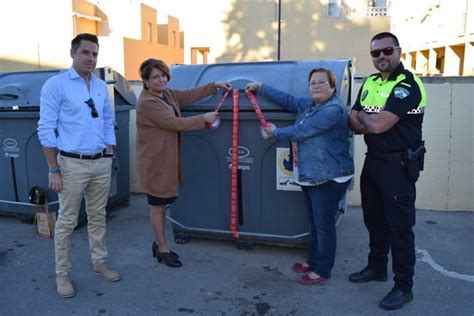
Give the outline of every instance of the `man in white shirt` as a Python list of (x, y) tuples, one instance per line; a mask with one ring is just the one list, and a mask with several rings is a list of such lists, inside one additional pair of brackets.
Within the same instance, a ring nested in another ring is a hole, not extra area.
[(49, 168), (49, 187), (57, 193), (60, 207), (55, 228), (55, 263), (57, 290), (59, 297), (73, 297), (76, 293), (68, 275), (72, 266), (69, 259), (69, 253), (71, 242), (71, 235), (77, 223), (82, 198), (85, 197), (88, 225), (89, 243), (94, 271), (109, 281), (120, 281), (120, 274), (106, 265), (107, 251), (105, 242), (106, 226), (106, 210), (111, 180), (111, 167), (116, 141), (114, 131), (114, 116), (111, 108), (106, 84), (92, 73), (96, 66), (99, 48), (98, 39), (94, 34), (78, 34), (72, 41), (70, 53), (73, 60), (72, 68), (49, 79), (42, 88), (40, 102), (40, 119), (38, 125), (38, 134)]

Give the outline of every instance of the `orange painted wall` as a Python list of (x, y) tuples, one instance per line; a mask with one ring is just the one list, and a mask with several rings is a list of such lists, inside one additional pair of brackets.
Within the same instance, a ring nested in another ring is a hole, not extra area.
[[(73, 16), (74, 34), (76, 35), (80, 33), (89, 33), (93, 34), (98, 35), (97, 21), (87, 19), (83, 17), (77, 16), (75, 13)], [(73, 8), (73, 12), (81, 14), (87, 16), (95, 16), (95, 5), (84, 0), (73, 0), (72, 2)]]
[(88, 2), (84, 0), (73, 0), (72, 5), (73, 3), (73, 11), (75, 12), (79, 12), (86, 15), (93, 16), (95, 15), (95, 5), (92, 3)]
[[(124, 67), (125, 71), (124, 75), (127, 80), (141, 80), (138, 72), (139, 66), (145, 59), (152, 58), (162, 59), (168, 65), (179, 63), (184, 63), (184, 43), (180, 42), (185, 38), (179, 30), (179, 20), (170, 16), (167, 25), (157, 24), (156, 17), (156, 10), (148, 6), (141, 4), (141, 28), (142, 32), (140, 40), (124, 38)], [(151, 41), (148, 43), (148, 30), (151, 30)], [(176, 46), (173, 45), (173, 31), (176, 36)], [(159, 34), (167, 34), (159, 39)], [(160, 27), (160, 32), (157, 31)]]
[(82, 33), (89, 33), (97, 35), (99, 35), (97, 24), (97, 22), (95, 21), (77, 17), (73, 17), (74, 21), (75, 29), (75, 33), (76, 35)]

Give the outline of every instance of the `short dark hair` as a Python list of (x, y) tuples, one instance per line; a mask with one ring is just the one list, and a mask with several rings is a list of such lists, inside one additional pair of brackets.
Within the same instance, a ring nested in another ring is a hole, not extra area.
[(308, 82), (310, 81), (313, 74), (316, 73), (326, 73), (329, 79), (329, 83), (330, 87), (335, 89), (334, 92), (335, 95), (336, 93), (337, 88), (336, 85), (336, 77), (334, 73), (330, 70), (325, 68), (319, 67), (321, 68), (315, 68), (311, 70), (308, 76)]
[(89, 41), (95, 43), (98, 47), (99, 45), (98, 38), (96, 35), (88, 33), (81, 33), (76, 36), (76, 38), (75, 36), (71, 42), (71, 49), (74, 51), (76, 51), (79, 47), (82, 40), (87, 41)]
[[(142, 81), (147, 80), (149, 80), (151, 73), (154, 68), (159, 70), (163, 72), (166, 76), (168, 81), (171, 79), (169, 67), (161, 60), (156, 59), (152, 58), (150, 58), (144, 61), (143, 61), (139, 69), (139, 71)], [(148, 88), (143, 81), (143, 85), (144, 89), (148, 89)]]
[(398, 38), (392, 33), (388, 32), (382, 32), (380, 33), (379, 33), (374, 36), (373, 37), (370, 42), (372, 44), (373, 41), (376, 40), (380, 40), (386, 38), (391, 38), (393, 41), (395, 46), (400, 46)]

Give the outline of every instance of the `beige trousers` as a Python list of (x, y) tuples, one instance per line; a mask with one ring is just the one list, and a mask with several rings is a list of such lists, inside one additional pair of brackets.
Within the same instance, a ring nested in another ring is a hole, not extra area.
[(108, 253), (105, 242), (106, 226), (106, 212), (105, 208), (107, 203), (110, 189), (112, 158), (102, 158), (95, 160), (83, 160), (74, 158), (70, 158), (58, 155), (58, 163), (60, 167), (63, 183), (63, 188), (62, 192), (58, 193), (59, 203), (58, 219), (55, 226), (55, 265), (56, 275), (68, 275), (72, 266), (69, 259), (69, 253), (71, 246), (71, 235), (77, 224), (82, 198), (85, 197), (88, 224), (89, 246), (93, 263), (98, 263), (105, 262)]

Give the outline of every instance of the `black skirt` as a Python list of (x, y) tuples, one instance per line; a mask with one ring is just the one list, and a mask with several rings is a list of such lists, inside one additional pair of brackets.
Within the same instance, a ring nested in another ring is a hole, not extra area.
[(148, 203), (150, 205), (158, 205), (160, 206), (170, 204), (174, 202), (177, 198), (178, 197), (164, 198), (155, 196), (148, 194), (147, 193)]

